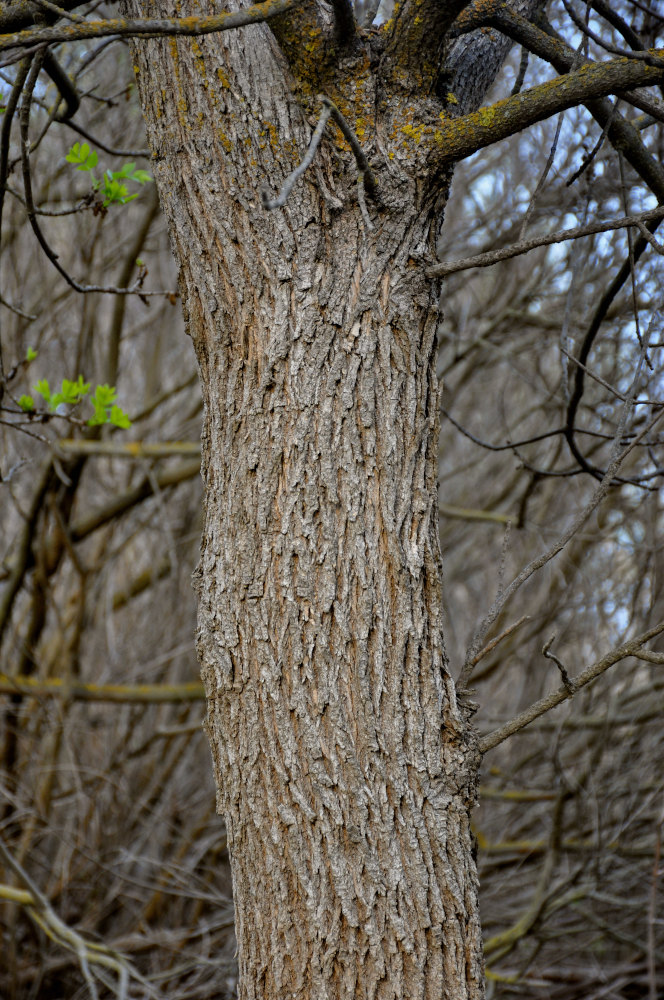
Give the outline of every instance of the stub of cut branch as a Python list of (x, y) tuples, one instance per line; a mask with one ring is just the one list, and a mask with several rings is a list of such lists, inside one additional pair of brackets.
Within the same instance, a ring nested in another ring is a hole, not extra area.
[(371, 196), (376, 196), (377, 187), (374, 174), (356, 136), (335, 104), (324, 95), (318, 95), (323, 107), (321, 114), (305, 155), (300, 164), (287, 176), (277, 197), (271, 200), (266, 189), (261, 190), (262, 205), (269, 211), (284, 206), (295, 184), (312, 163), (327, 123), (330, 118), (334, 120), (352, 149), (358, 169), (358, 201), (364, 225), (368, 231), (374, 228), (368, 213), (365, 197), (365, 190)]

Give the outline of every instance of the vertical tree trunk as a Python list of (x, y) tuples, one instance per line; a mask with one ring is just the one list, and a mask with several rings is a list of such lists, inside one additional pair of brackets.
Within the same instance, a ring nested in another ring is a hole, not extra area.
[[(208, 696), (208, 729), (231, 852), (242, 998), (331, 997), (476, 998), (482, 995), (481, 943), (470, 818), (477, 760), (456, 702), (443, 648), (436, 492), (437, 388), (434, 361), (436, 301), (421, 266), (430, 254), (436, 192), (422, 165), (411, 129), (395, 125), (397, 109), (382, 101), (364, 56), (351, 73), (344, 112), (378, 163), (381, 204), (368, 203), (375, 229), (366, 229), (357, 205), (354, 161), (331, 125), (313, 167), (283, 209), (265, 212), (258, 192), (266, 184), (272, 194), (301, 157), (311, 134), (313, 100), (291, 78), (270, 29), (259, 27), (196, 41), (139, 42), (134, 55), (157, 178), (180, 274), (186, 321), (198, 356), (204, 397), (203, 472), (206, 488), (206, 523), (197, 585), (200, 599), (198, 648)], [(154, 3), (148, 13), (171, 13), (164, 3)]]

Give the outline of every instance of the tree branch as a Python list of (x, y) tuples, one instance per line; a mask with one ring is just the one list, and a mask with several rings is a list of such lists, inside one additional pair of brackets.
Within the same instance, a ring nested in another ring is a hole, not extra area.
[[(527, 47), (530, 51), (551, 64), (558, 73), (568, 75), (576, 63), (578, 56), (574, 49), (552, 33), (538, 27), (526, 18), (514, 12), (505, 4), (499, 4), (477, 18), (468, 20), (470, 27), (464, 26), (463, 30), (469, 30), (478, 23), (494, 27), (512, 39)], [(620, 148), (632, 166), (658, 197), (659, 201), (664, 201), (664, 171), (661, 165), (648, 151), (641, 140), (636, 129), (620, 115), (606, 98), (597, 98), (584, 102), (588, 110), (603, 129), (607, 129), (608, 138), (616, 148)], [(621, 97), (626, 98), (630, 89), (625, 87)], [(583, 73), (588, 67), (583, 67), (576, 73)], [(614, 63), (609, 62), (600, 65), (610, 66)]]
[(240, 27), (265, 22), (293, 8), (303, 0), (264, 0), (262, 2), (240, 11), (224, 13), (206, 17), (171, 18), (167, 19), (111, 19), (100, 21), (89, 21), (84, 24), (66, 24), (28, 29), (0, 36), (0, 52), (15, 48), (23, 48), (45, 43), (68, 42), (112, 36), (126, 37), (131, 36), (151, 37), (164, 36), (197, 36), (234, 29)]
[(520, 713), (516, 717), (480, 739), (479, 748), (482, 754), (492, 749), (545, 713), (570, 698), (583, 687), (589, 684), (612, 666), (629, 656), (638, 656), (644, 644), (664, 631), (664, 620), (641, 635), (612, 650), (603, 657), (571, 679), (569, 687), (563, 686), (551, 694), (539, 700)]
[(350, 0), (332, 0), (332, 5), (334, 13), (335, 25), (335, 36), (338, 44), (348, 46), (353, 42), (356, 36), (356, 27), (353, 7)]
[[(17, 2), (6, 4), (0, 14), (0, 32), (4, 33), (20, 31), (34, 24), (35, 11), (31, 4), (23, 0), (17, 0)], [(85, 5), (81, 0), (61, 0), (60, 7), (68, 12)]]
[(599, 221), (588, 225), (560, 231), (518, 242), (509, 246), (486, 252), (467, 258), (441, 263), (428, 268), (425, 273), (433, 279), (477, 267), (487, 267), (501, 261), (513, 258), (543, 246), (547, 246), (604, 232), (630, 227), (638, 228), (646, 222), (664, 218), (664, 207), (660, 207), (635, 216), (626, 216), (615, 220)]
[(501, 590), (479, 626), (467, 651), (465, 662), (457, 682), (458, 693), (463, 696), (474, 667), (474, 659), (480, 650), (489, 630), (511, 598), (531, 576), (558, 555), (583, 526), (608, 493), (614, 482), (614, 478), (626, 457), (650, 431), (664, 414), (660, 409), (622, 452), (620, 448), (628, 416), (632, 408), (643, 356), (643, 352), (632, 385), (630, 393), (623, 407), (615, 438), (615, 443), (606, 472), (596, 489), (590, 501), (579, 513), (552, 546), (525, 566), (505, 590)]
[(406, 0), (397, 5), (391, 21), (391, 33), (384, 55), (385, 65), (395, 67), (397, 78), (415, 77), (423, 91), (430, 90), (438, 77), (445, 40), (450, 27), (462, 11), (469, 6), (470, 0)]
[(206, 696), (201, 682), (174, 684), (110, 685), (87, 683), (60, 678), (39, 679), (28, 675), (14, 676), (0, 674), (0, 695), (17, 695), (40, 698), (48, 696), (62, 698), (66, 700), (106, 703), (123, 703), (140, 704), (202, 701)]
[[(576, 70), (457, 119), (443, 120), (433, 133), (432, 138), (441, 150), (443, 163), (456, 162), (483, 148), (523, 130), (565, 109), (635, 87), (657, 84), (664, 80), (664, 65), (650, 66), (643, 61), (619, 58), (604, 63), (587, 64)], [(652, 50), (652, 55), (659, 60), (664, 59), (664, 50)]]

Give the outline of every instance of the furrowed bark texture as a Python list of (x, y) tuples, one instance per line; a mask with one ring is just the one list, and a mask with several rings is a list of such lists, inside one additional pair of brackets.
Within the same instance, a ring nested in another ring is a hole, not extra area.
[(263, 184), (272, 196), (306, 149), (318, 109), (313, 96), (290, 72), (269, 28), (257, 27), (197, 41), (150, 41), (135, 45), (137, 72), (159, 188), (178, 262), (187, 323), (197, 353), (205, 402), (203, 472), (206, 489), (206, 523), (199, 571), (199, 654), (208, 697), (208, 730), (231, 853), (242, 998), (479, 998), (483, 988), (476, 873), (470, 827), (477, 759), (458, 708), (443, 649), (436, 503), (437, 385), (434, 366), (435, 292), (423, 276), (436, 236), (433, 224), (448, 177), (437, 176), (412, 136), (413, 125), (432, 109), (383, 99), (376, 85), (368, 50), (346, 60), (345, 78), (330, 79), (326, 91), (341, 107), (375, 165), (383, 202), (367, 204), (375, 229), (366, 230), (357, 204), (355, 160), (331, 124), (312, 167), (283, 208), (268, 214), (260, 205)]

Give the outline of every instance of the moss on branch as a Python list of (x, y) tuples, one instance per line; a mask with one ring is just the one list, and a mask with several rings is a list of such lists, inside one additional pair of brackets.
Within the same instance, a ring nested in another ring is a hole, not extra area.
[(436, 127), (428, 126), (421, 131), (421, 141), (427, 141), (438, 147), (440, 160), (444, 163), (458, 161), (483, 148), (518, 132), (565, 109), (587, 101), (633, 88), (661, 83), (664, 79), (664, 50), (652, 50), (653, 59), (661, 61), (661, 65), (648, 65), (644, 61), (621, 58), (598, 64), (587, 64), (576, 70), (457, 119), (445, 119)]

